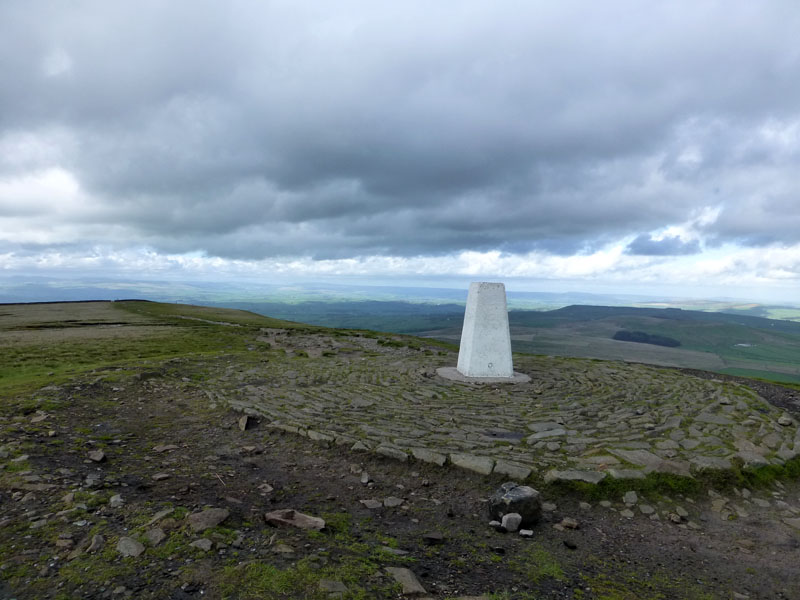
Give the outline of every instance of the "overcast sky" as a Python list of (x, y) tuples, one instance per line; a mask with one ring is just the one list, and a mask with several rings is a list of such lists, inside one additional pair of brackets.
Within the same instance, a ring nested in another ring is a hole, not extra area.
[(453, 278), (505, 280), (514, 288), (558, 291), (567, 288), (800, 300), (800, 2), (782, 1), (436, 1), (270, 2), (2, 0), (0, 16), (0, 276), (45, 274), (207, 279), (294, 277), (305, 280), (334, 277), (443, 283)]

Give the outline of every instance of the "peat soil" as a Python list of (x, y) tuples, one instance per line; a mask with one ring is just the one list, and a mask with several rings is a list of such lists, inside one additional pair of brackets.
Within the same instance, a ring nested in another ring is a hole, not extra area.
[[(624, 505), (622, 495), (601, 501), (543, 487), (546, 510), (531, 539), (490, 529), (486, 500), (504, 480), (422, 463), (407, 463), (337, 447), (327, 447), (295, 435), (276, 432), (251, 417), (243, 430), (239, 415), (214, 402), (198, 374), (214, 366), (176, 359), (153, 370), (138, 368), (108, 370), (41, 390), (28, 399), (11, 399), (0, 422), (0, 598), (331, 598), (403, 598), (403, 590), (384, 568), (403, 567), (412, 570), (430, 597), (625, 599), (688, 598), (800, 598), (800, 531), (787, 524), (800, 504), (799, 482), (774, 482), (762, 490), (708, 489), (694, 496), (670, 495), (668, 506), (680, 503), (689, 515), (678, 523), (659, 513), (660, 496), (639, 496), (635, 504)], [(322, 532), (268, 526), (265, 512), (288, 508), (327, 520)], [(195, 532), (185, 516), (210, 507), (226, 509), (230, 515), (215, 527)], [(122, 537), (144, 542), (139, 556), (124, 556), (117, 547)], [(720, 514), (721, 496), (742, 510)], [(653, 506), (658, 520), (643, 512), (642, 505)], [(381, 508), (367, 508), (362, 500), (381, 502)], [(231, 358), (219, 357), (220, 369)]]

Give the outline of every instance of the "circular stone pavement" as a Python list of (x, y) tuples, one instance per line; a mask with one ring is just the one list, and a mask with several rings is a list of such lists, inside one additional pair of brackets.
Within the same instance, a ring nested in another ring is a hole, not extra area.
[(330, 335), (323, 333), (283, 335), (272, 329), (262, 337), (272, 348), (258, 365), (247, 371), (229, 371), (223, 376), (205, 383), (208, 394), (227, 402), (234, 409), (261, 416), (268, 427), (305, 436), (313, 441), (376, 453), (402, 461), (415, 460), (456, 466), (483, 474), (498, 474), (521, 481), (534, 474), (547, 480), (577, 480), (597, 483), (605, 478), (636, 479), (654, 471), (691, 477), (702, 471), (782, 464), (800, 454), (800, 430), (794, 418), (760, 397), (752, 388), (736, 383), (697, 378), (674, 370), (621, 362), (525, 355), (514, 357), (517, 368), (531, 380), (513, 385), (462, 385), (436, 375), (436, 368), (453, 364), (455, 354), (434, 346), (403, 346), (388, 333), (384, 339), (361, 335)]

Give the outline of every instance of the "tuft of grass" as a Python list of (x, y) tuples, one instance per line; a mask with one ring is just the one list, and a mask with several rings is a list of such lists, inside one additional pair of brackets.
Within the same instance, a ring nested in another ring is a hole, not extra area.
[(526, 544), (525, 549), (511, 559), (507, 560), (510, 567), (514, 570), (523, 575), (532, 583), (537, 583), (545, 578), (551, 578), (561, 582), (566, 578), (563, 569), (555, 556), (546, 550), (536, 542), (529, 543), (531, 544)]

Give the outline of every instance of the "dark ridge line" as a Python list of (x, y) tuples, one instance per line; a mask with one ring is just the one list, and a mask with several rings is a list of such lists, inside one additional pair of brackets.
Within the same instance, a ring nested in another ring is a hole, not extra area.
[(101, 303), (105, 302), (109, 303), (120, 302), (129, 302), (133, 301), (140, 302), (154, 302), (150, 300), (134, 298), (122, 298), (124, 299), (106, 300), (83, 300), (61, 301), (44, 301), (20, 302), (0, 303), (0, 306), (17, 306), (32, 305), (55, 304), (95, 303)]

